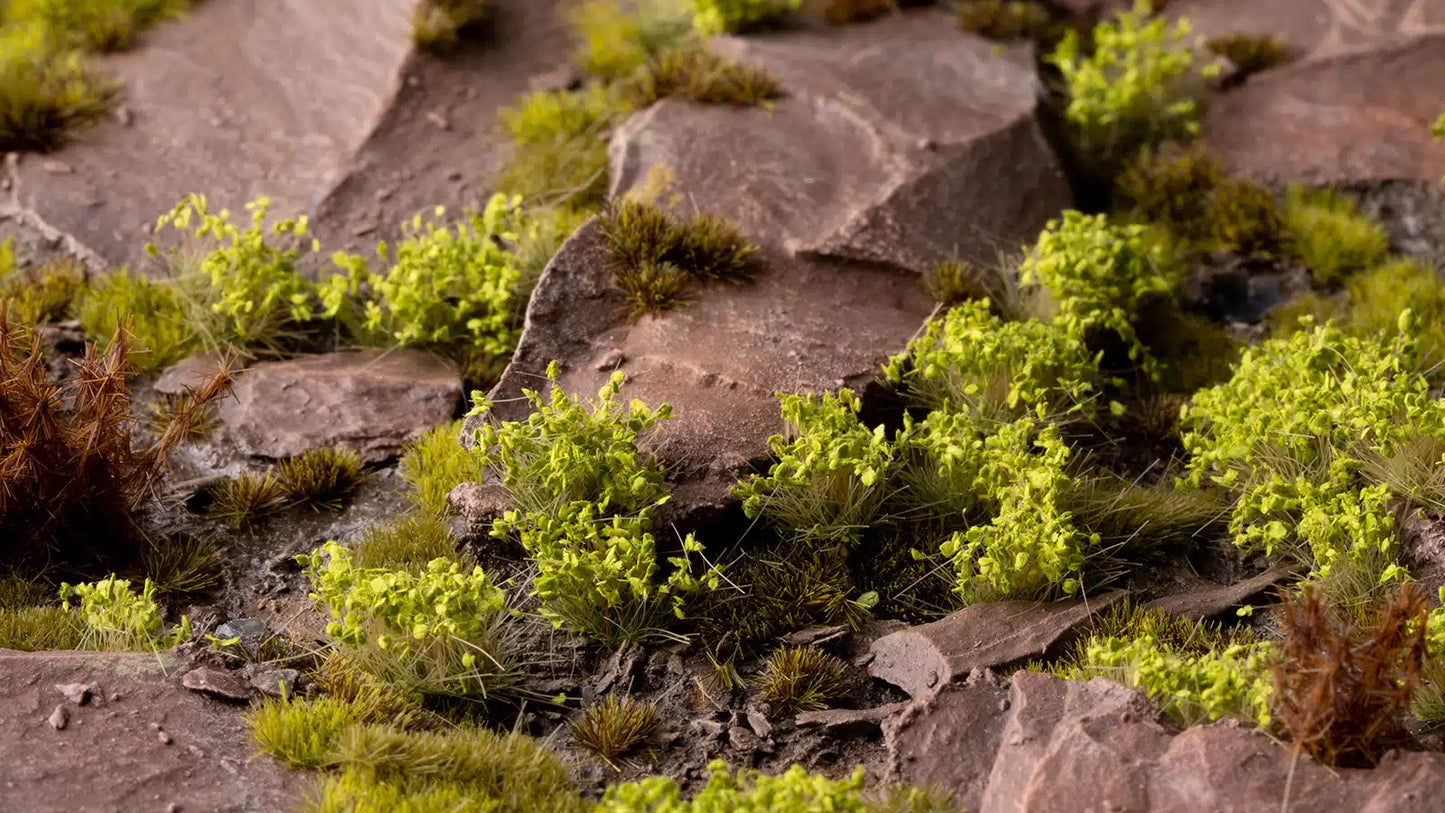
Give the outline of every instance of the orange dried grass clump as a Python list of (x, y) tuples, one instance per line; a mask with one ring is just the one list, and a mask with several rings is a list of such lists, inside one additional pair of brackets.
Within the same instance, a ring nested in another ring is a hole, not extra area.
[(0, 307), (0, 562), (45, 566), (74, 565), (135, 556), (144, 535), (137, 519), (163, 474), (168, 451), (184, 438), (200, 413), (227, 391), (231, 381), (228, 363), (193, 394), (189, 402), (148, 444), (136, 443), (127, 377), (131, 372), (128, 335), (122, 327), (104, 353), (89, 343), (82, 359), (74, 362), (75, 374), (62, 386), (49, 379), (39, 340), (22, 327), (8, 324)]
[(1285, 638), (1275, 672), (1275, 714), (1297, 749), (1327, 764), (1346, 766), (1373, 766), (1387, 750), (1409, 741), (1405, 720), (1412, 694), (1418, 684), (1426, 650), (1426, 602), (1423, 594), (1414, 584), (1407, 584), (1392, 598), (1379, 603), (1359, 619), (1341, 620), (1327, 605), (1320, 590), (1312, 587), (1299, 598), (1284, 605)]

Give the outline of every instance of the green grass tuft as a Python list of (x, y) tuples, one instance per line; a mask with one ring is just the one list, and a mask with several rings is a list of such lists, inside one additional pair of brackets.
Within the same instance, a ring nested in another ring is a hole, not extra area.
[(461, 444), (462, 421), (433, 428), (404, 447), (398, 468), (403, 479), (411, 488), (410, 498), (417, 507), (438, 516), (448, 513), (447, 494), (458, 485), (465, 482), (483, 482), (485, 475), (484, 460)]
[(629, 300), (634, 318), (644, 313), (656, 313), (684, 302), (681, 298), (690, 280), (738, 282), (747, 280), (752, 272), (751, 259), (757, 251), (732, 224), (703, 213), (680, 223), (659, 207), (636, 200), (623, 199), (609, 202), (598, 223), (606, 245), (607, 263), (616, 285)]
[(212, 492), (212, 502), (208, 509), (208, 515), (236, 527), (248, 527), (283, 508), (286, 502), (286, 495), (281, 482), (273, 471), (260, 472), (247, 472), (228, 479), (218, 485)]
[(780, 81), (763, 69), (741, 64), (712, 52), (700, 44), (684, 48), (672, 48), (663, 52), (636, 74), (626, 86), (624, 92), (630, 103), (639, 108), (644, 108), (666, 97), (677, 96), (699, 103), (756, 106), (781, 98), (784, 92)]
[(456, 49), (466, 35), (486, 20), (491, 2), (487, 0), (420, 0), (414, 13), (411, 31), (412, 40), (420, 49), (434, 54), (443, 55)]
[(78, 614), (59, 606), (34, 606), (30, 607), (0, 609), (0, 650), (39, 651), (82, 649), (86, 639), (86, 629)]
[(412, 511), (386, 522), (367, 527), (348, 543), (356, 566), (365, 569), (405, 570), (419, 575), (430, 561), (439, 558), (446, 558), (468, 566), (474, 563), (469, 554), (460, 551), (445, 519), (438, 514), (421, 511)]
[(1228, 59), (1246, 76), (1286, 64), (1294, 60), (1296, 55), (1282, 37), (1239, 33), (1232, 33), (1211, 38), (1205, 43), (1210, 51)]
[(566, 10), (566, 19), (578, 44), (573, 56), (578, 65), (589, 74), (608, 81), (627, 79), (663, 51), (695, 39), (686, 0), (582, 0)]
[(364, 463), (359, 455), (352, 450), (328, 447), (308, 450), (301, 455), (280, 461), (275, 469), (281, 493), (290, 504), (308, 505), (317, 510), (340, 510), (365, 477)]
[(568, 727), (577, 743), (613, 766), (617, 758), (647, 746), (660, 733), (662, 722), (653, 704), (625, 696), (609, 695), (585, 708), (580, 718), (570, 721)]
[(142, 567), (146, 577), (157, 585), (157, 594), (165, 598), (193, 596), (207, 592), (220, 584), (222, 579), (223, 559), (214, 542), (207, 538), (184, 534), (168, 538), (153, 547), (147, 548), (142, 555)]
[(836, 658), (813, 648), (788, 646), (778, 650), (766, 661), (758, 678), (759, 699), (771, 705), (773, 714), (782, 716), (791, 715), (800, 711), (826, 708), (832, 702), (846, 697), (850, 688), (846, 665)]
[(1311, 271), (1316, 281), (1328, 285), (1343, 282), (1347, 275), (1376, 265), (1383, 261), (1389, 249), (1389, 236), (1381, 225), (1360, 212), (1354, 199), (1344, 193), (1329, 189), (1313, 190), (1296, 184), (1288, 190), (1282, 214), (1283, 221), (1295, 254)]
[(89, 339), (107, 343), (123, 323), (127, 324), (131, 337), (140, 350), (135, 354), (133, 364), (139, 373), (155, 372), (182, 360), (202, 348), (201, 338), (193, 324), (183, 296), (173, 285), (122, 269), (96, 278), (80, 295), (75, 304), (75, 314), (84, 327)]
[(957, 20), (962, 30), (993, 40), (1006, 40), (1024, 39), (1045, 40), (1051, 38), (1055, 41), (1062, 35), (1060, 26), (1056, 25), (1047, 7), (1039, 2), (1012, 0), (961, 0), (956, 7)]
[(83, 266), (77, 261), (70, 258), (57, 258), (39, 266), (17, 271), (7, 270), (5, 262), (0, 262), (0, 298), (7, 301), (7, 318), (27, 327), (63, 319), (68, 316), (72, 305), (84, 289), (88, 279)]
[(603, 135), (629, 110), (616, 91), (600, 84), (591, 84), (577, 91), (542, 91), (526, 94), (513, 105), (501, 111), (501, 119), (513, 145), (513, 155), (499, 173), (496, 187), (509, 195), (519, 195), (527, 202), (578, 209), (592, 209), (600, 206), (606, 193), (608, 169), (607, 148)]
[(352, 704), (332, 697), (306, 698), (284, 697), (277, 699), (268, 699), (249, 713), (247, 721), (251, 737), (263, 752), (296, 768), (317, 768), (334, 766), (338, 761), (337, 740), (348, 728), (363, 721), (363, 717)]
[(47, 151), (62, 146), (73, 132), (102, 118), (118, 96), (119, 84), (98, 74), (81, 53), (57, 47), (42, 27), (11, 24), (0, 28), (0, 151)]

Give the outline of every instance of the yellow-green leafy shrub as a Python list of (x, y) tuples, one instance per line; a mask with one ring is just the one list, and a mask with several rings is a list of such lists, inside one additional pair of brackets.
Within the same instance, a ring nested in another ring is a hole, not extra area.
[[(317, 303), (314, 286), (298, 273), (298, 264), (306, 253), (318, 250), (315, 241), (307, 239), (309, 226), (305, 216), (265, 225), (272, 201), (261, 196), (245, 206), (251, 217), (251, 225), (244, 229), (231, 222), (229, 211), (212, 212), (205, 196), (190, 195), (157, 221), (157, 231), (170, 226), (191, 239), (193, 249), (205, 251), (199, 266), (200, 277), (210, 284), (198, 293), (204, 297), (204, 306), (219, 317), (219, 340), (241, 346), (272, 344), (289, 326), (312, 320)], [(154, 244), (147, 247), (152, 254), (160, 254)]]
[(1077, 577), (1099, 536), (1077, 528), (1065, 500), (1070, 479), (1065, 470), (1070, 454), (1055, 425), (1040, 426), (1028, 417), (986, 433), (971, 423), (936, 413), (930, 416), (915, 442), (935, 460), (945, 481), (959, 484), (992, 514), (992, 521), (957, 532), (941, 545), (941, 553), (952, 561), (957, 578), (956, 592), (965, 603), (1011, 598), (1042, 598), (1054, 595), (1072, 595), (1078, 591)]
[(1166, 18), (1152, 16), (1148, 0), (1138, 0), (1133, 10), (1119, 13), (1114, 20), (1095, 25), (1091, 36), (1093, 51), (1076, 31), (1069, 31), (1048, 58), (1062, 73), (1068, 100), (1063, 114), (1080, 155), (1106, 173), (1142, 146), (1194, 135), (1198, 131), (1203, 91), (1201, 79), (1218, 74), (1218, 65), (1197, 66), (1190, 23), (1182, 18), (1171, 26)]
[[(515, 534), (539, 567), (532, 589), (552, 621), (607, 645), (667, 634), (668, 618), (682, 615), (682, 603), (690, 595), (717, 582), (712, 572), (700, 582), (690, 572), (687, 554), (700, 551), (702, 546), (690, 536), (681, 541), (682, 555), (667, 559), (672, 571), (663, 579), (651, 526), (653, 512), (669, 500), (660, 465), (637, 446), (639, 438), (672, 413), (669, 404), (653, 409), (637, 400), (625, 407), (616, 400), (625, 377), (617, 372), (590, 403), (573, 400), (557, 383), (558, 369), (555, 362), (548, 367), (550, 398), (530, 390), (523, 391), (535, 410), (524, 422), (486, 422), (475, 434), (475, 451), (511, 494), (517, 507), (493, 524), (492, 535), (503, 539)], [(488, 416), (492, 405), (476, 393), (472, 415)]]
[(1357, 203), (1348, 195), (1331, 189), (1315, 190), (1296, 185), (1288, 190), (1282, 212), (1284, 226), (1290, 238), (1294, 254), (1309, 268), (1317, 281), (1327, 284), (1339, 283), (1349, 274), (1366, 269), (1383, 261), (1389, 249), (1389, 237), (1382, 225), (1360, 212)]
[(331, 541), (311, 554), (298, 557), (313, 587), (312, 599), (326, 604), (332, 618), (326, 630), (361, 668), (398, 687), (425, 694), (487, 697), (510, 685), (510, 669), (500, 627), (505, 613), (505, 593), (477, 566), (468, 571), (451, 558), (434, 558), (420, 575), (408, 571), (354, 568), (349, 551)]
[[(390, 267), (383, 272), (371, 272), (362, 256), (339, 253), (333, 259), (347, 273), (333, 275), (321, 295), (327, 317), (337, 317), (365, 342), (373, 344), (449, 348), (464, 345), (490, 357), (509, 355), (519, 332), (512, 299), (520, 276), (514, 257), (503, 246), (518, 241), (519, 199), (495, 194), (481, 213), (469, 212), (466, 221), (451, 227), (424, 221), (420, 214), (404, 226), (404, 238), (395, 246), (394, 257), (385, 242), (377, 247), (378, 258)], [(434, 216), (442, 218), (446, 211), (438, 206)]]
[(746, 480), (734, 487), (732, 495), (743, 500), (743, 509), (748, 517), (766, 516), (776, 526), (821, 543), (850, 543), (873, 522), (887, 492), (893, 464), (894, 446), (881, 425), (870, 429), (859, 420), (860, 398), (845, 388), (836, 394), (810, 395), (780, 395), (782, 417), (791, 429), (787, 435), (773, 435), (768, 441), (775, 460), (767, 473)]
[(692, 0), (694, 11), (694, 26), (701, 34), (708, 35), (742, 31), (782, 19), (797, 10), (802, 4), (802, 0)]
[(1167, 257), (1150, 242), (1144, 226), (1111, 224), (1105, 215), (1088, 215), (1069, 209), (1062, 218), (1049, 222), (1020, 268), (1020, 283), (1025, 286), (1039, 286), (1048, 293), (1055, 325), (1068, 335), (1086, 339), (1098, 330), (1115, 333), (1128, 345), (1130, 358), (1152, 371), (1157, 367), (1140, 341), (1134, 327), (1141, 304), (1156, 299), (1172, 297), (1180, 281)]
[(975, 300), (951, 309), (941, 320), (930, 321), (923, 335), (911, 341), (906, 352), (892, 358), (884, 371), (886, 379), (904, 392), (913, 403), (926, 408), (968, 412), (982, 420), (1006, 421), (1031, 413), (1044, 416), (1090, 415), (1101, 384), (1096, 355), (1087, 350), (1081, 337), (1040, 321), (1006, 322), (991, 314), (988, 300)]
[(864, 770), (860, 767), (846, 780), (832, 780), (808, 773), (803, 767), (795, 765), (779, 776), (771, 776), (749, 769), (730, 770), (724, 761), (717, 760), (709, 764), (710, 778), (694, 798), (683, 800), (681, 787), (669, 777), (652, 777), (609, 787), (598, 807), (598, 813), (762, 813), (781, 811), (791, 813), (866, 813), (870, 808), (864, 797)]
[(72, 600), (85, 629), (83, 648), (107, 651), (144, 651), (164, 649), (190, 639), (190, 624), (184, 616), (177, 628), (168, 633), (155, 598), (157, 586), (147, 578), (140, 593), (136, 593), (129, 581), (112, 576), (97, 582), (61, 585), (62, 606), (67, 610), (72, 609)]
[[(1408, 310), (1398, 316), (1399, 336), (1388, 342), (1353, 336), (1331, 324), (1268, 340), (1246, 351), (1230, 381), (1198, 392), (1183, 414), (1184, 447), (1190, 454), (1188, 483), (1195, 486), (1208, 481), (1240, 493), (1230, 523), (1238, 546), (1272, 553), (1279, 549), (1303, 557), (1324, 577), (1341, 558), (1356, 562), (1375, 553), (1392, 554), (1394, 545), (1388, 487), (1370, 485), (1363, 471), (1367, 460), (1393, 457), (1404, 444), (1422, 438), (1445, 438), (1445, 406), (1431, 397), (1426, 379), (1412, 372), (1418, 322)], [(1381, 573), (1382, 580), (1404, 575), (1392, 564)]]
[(1267, 642), (1231, 644), (1215, 650), (1195, 651), (1180, 650), (1146, 633), (1134, 638), (1114, 637), (1095, 638), (1082, 647), (1080, 662), (1071, 676), (1081, 678), (1102, 676), (1139, 690), (1160, 703), (1164, 711), (1185, 727), (1230, 716), (1252, 721), (1264, 729), (1271, 723), (1270, 703), (1273, 692), (1271, 665), (1277, 657), (1273, 646)]

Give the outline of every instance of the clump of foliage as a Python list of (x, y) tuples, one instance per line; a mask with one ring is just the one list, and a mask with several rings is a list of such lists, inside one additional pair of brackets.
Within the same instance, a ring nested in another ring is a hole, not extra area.
[(500, 172), (497, 187), (508, 194), (517, 195), (530, 202), (543, 202), (575, 209), (590, 209), (601, 205), (607, 185), (607, 154), (603, 134), (627, 110), (616, 90), (606, 85), (594, 83), (575, 91), (539, 91), (524, 95), (516, 104), (501, 111), (501, 118), (513, 145), (513, 155)]
[(130, 581), (111, 576), (96, 582), (71, 585), (63, 582), (60, 589), (63, 609), (70, 610), (72, 600), (77, 602), (76, 610), (83, 625), (82, 648), (104, 651), (149, 651), (169, 648), (190, 638), (191, 632), (188, 619), (183, 616), (177, 628), (167, 633), (156, 598), (156, 585), (147, 578), (140, 593), (135, 592)]
[[(201, 296), (201, 303), (216, 319), (207, 349), (217, 349), (221, 343), (239, 346), (273, 346), (287, 330), (314, 317), (317, 296), (313, 287), (297, 270), (305, 251), (316, 252), (317, 242), (308, 239), (309, 225), (305, 216), (265, 224), (272, 203), (263, 196), (245, 205), (251, 216), (251, 225), (244, 229), (231, 222), (229, 211), (212, 212), (205, 196), (190, 195), (157, 221), (157, 231), (170, 227), (182, 232), (193, 244), (191, 250), (205, 251), (197, 272), (202, 284), (194, 284)], [(153, 243), (146, 248), (155, 257), (160, 250)]]
[(207, 509), (208, 515), (238, 528), (247, 528), (285, 506), (286, 496), (281, 482), (274, 472), (269, 470), (262, 472), (246, 472), (222, 481), (211, 491), (211, 502)]
[(326, 447), (308, 450), (297, 456), (280, 461), (276, 467), (276, 476), (279, 481), (281, 492), (292, 505), (308, 505), (316, 509), (338, 510), (364, 479), (364, 462), (354, 450)]
[(634, 107), (644, 108), (666, 97), (677, 96), (701, 103), (728, 104), (743, 106), (757, 106), (782, 97), (783, 89), (779, 80), (761, 68), (740, 64), (698, 45), (671, 49), (664, 51), (634, 75), (624, 91)]
[(569, 722), (569, 729), (577, 743), (611, 764), (619, 757), (645, 746), (660, 733), (662, 723), (654, 705), (631, 697), (613, 694), (587, 706), (580, 718)]
[(192, 300), (175, 285), (122, 269), (93, 279), (75, 302), (75, 314), (92, 341), (107, 341), (125, 324), (134, 343), (146, 351), (134, 355), (133, 364), (137, 372), (146, 373), (157, 371), (180, 361), (202, 347), (202, 337), (196, 328), (204, 322), (195, 322), (186, 304)]
[(481, 482), (485, 476), (485, 463), (463, 446), (460, 439), (463, 424), (459, 421), (433, 428), (405, 446), (399, 462), (399, 470), (403, 480), (411, 487), (410, 500), (419, 508), (438, 516), (448, 513), (447, 496), (457, 485), (466, 482)]
[(1398, 316), (1399, 335), (1388, 343), (1352, 336), (1333, 325), (1316, 326), (1289, 337), (1270, 339), (1246, 351), (1229, 382), (1197, 392), (1184, 414), (1184, 448), (1190, 453), (1188, 485), (1212, 482), (1239, 493), (1229, 526), (1240, 548), (1293, 554), (1325, 577), (1338, 562), (1348, 567), (1368, 561), (1382, 561), (1381, 583), (1404, 576), (1401, 567), (1388, 563), (1396, 548), (1389, 485), (1370, 485), (1362, 473), (1366, 459), (1393, 457), (1403, 444), (1421, 437), (1445, 437), (1445, 406), (1431, 398), (1425, 378), (1409, 372), (1419, 323), (1408, 310)]
[(192, 596), (207, 592), (221, 583), (223, 564), (221, 556), (212, 539), (182, 534), (165, 539), (142, 552), (141, 562), (147, 580), (155, 583), (158, 595), (165, 598)]
[(588, 74), (610, 81), (627, 79), (663, 51), (692, 39), (693, 30), (687, 0), (584, 0), (567, 9), (566, 17), (579, 44), (574, 59)]
[(1345, 766), (1374, 765), (1385, 752), (1408, 739), (1401, 723), (1418, 682), (1426, 653), (1426, 604), (1421, 591), (1409, 584), (1402, 586), (1394, 598), (1372, 608), (1365, 620), (1339, 620), (1317, 590), (1307, 590), (1303, 596), (1285, 604), (1281, 658), (1275, 666), (1274, 706), (1281, 724), (1298, 749), (1327, 764)]
[(725, 810), (743, 813), (762, 813), (766, 811), (829, 811), (833, 813), (864, 813), (871, 808), (865, 800), (864, 770), (861, 766), (848, 779), (835, 781), (819, 775), (809, 774), (803, 767), (795, 765), (779, 776), (771, 776), (749, 769), (740, 769), (735, 773), (720, 759), (708, 765), (710, 776), (706, 785), (692, 799), (684, 800), (681, 789), (674, 779), (658, 776), (612, 786), (607, 789), (598, 808), (598, 813), (630, 813), (641, 810), (657, 813), (720, 813)]
[(1001, 304), (1007, 295), (1006, 284), (999, 274), (978, 267), (971, 263), (963, 261), (946, 261), (934, 267), (924, 278), (925, 290), (933, 300), (943, 306), (954, 307), (973, 299), (987, 300), (992, 304)]
[(786, 646), (773, 653), (764, 664), (758, 679), (759, 699), (770, 705), (774, 715), (791, 715), (801, 711), (827, 708), (830, 703), (846, 696), (849, 689), (849, 680), (845, 664), (836, 658), (812, 647)]
[(98, 74), (81, 53), (57, 46), (43, 26), (10, 23), (0, 26), (0, 151), (49, 150), (62, 146), (72, 132), (101, 118), (119, 94), (119, 84)]
[(57, 592), (37, 580), (13, 573), (0, 577), (0, 650), (32, 651), (71, 650), (80, 648), (84, 642), (85, 630), (78, 613), (70, 611), (56, 602)]
[(313, 587), (312, 599), (326, 604), (331, 616), (327, 632), (360, 668), (405, 691), (422, 694), (486, 698), (510, 687), (512, 680), (502, 625), (505, 615), (505, 593), (477, 566), (466, 572), (458, 562), (443, 557), (432, 560), (421, 574), (401, 570), (365, 569), (355, 567), (348, 550), (330, 541), (311, 554), (298, 557)]
[(424, 572), (429, 562), (439, 558), (453, 559), (465, 568), (475, 563), (468, 555), (458, 551), (457, 541), (452, 535), (447, 522), (440, 514), (423, 511), (411, 511), (387, 522), (368, 526), (349, 542), (353, 566), (361, 570), (383, 569), (408, 571), (419, 576)]
[(826, 22), (831, 25), (843, 25), (871, 20), (897, 11), (899, 7), (897, 0), (824, 0), (823, 15)]
[(1162, 709), (1184, 727), (1229, 716), (1252, 721), (1262, 728), (1271, 725), (1272, 666), (1278, 654), (1271, 643), (1257, 642), (1248, 634), (1228, 633), (1205, 624), (1178, 619), (1160, 611), (1139, 610), (1131, 607), (1107, 616), (1089, 639), (1079, 644), (1071, 662), (1060, 670), (1063, 676), (1075, 679), (1103, 676), (1137, 689), (1160, 703)]
[(1247, 76), (1285, 64), (1293, 60), (1295, 55), (1282, 37), (1239, 33), (1232, 33), (1211, 38), (1206, 41), (1206, 46), (1211, 52), (1229, 59), (1243, 75)]
[(680, 303), (679, 297), (689, 281), (741, 282), (750, 276), (750, 260), (757, 251), (732, 224), (704, 213), (679, 222), (658, 206), (625, 198), (608, 202), (598, 223), (606, 244), (607, 262), (616, 287), (624, 293), (633, 307), (633, 318), (647, 312), (657, 312)]
[(65, 0), (61, 2), (16, 0), (8, 5), (0, 19), (8, 26), (40, 26), (55, 49), (71, 48), (89, 51), (114, 51), (131, 47), (141, 30), (169, 18), (178, 16), (193, 4), (193, 0)]
[(1218, 65), (1197, 66), (1188, 20), (1179, 20), (1171, 27), (1167, 19), (1152, 17), (1148, 2), (1139, 0), (1131, 11), (1120, 12), (1113, 20), (1096, 25), (1091, 33), (1092, 52), (1079, 32), (1069, 31), (1048, 58), (1061, 72), (1067, 98), (1064, 116), (1079, 155), (1102, 175), (1113, 175), (1113, 169), (1143, 146), (1189, 137), (1198, 132), (1203, 94), (1201, 79), (1217, 75)]
[(963, 30), (994, 40), (1032, 39), (1039, 40), (1053, 35), (1058, 30), (1047, 7), (1041, 3), (1030, 0), (963, 0), (956, 5), (956, 13), (959, 24)]
[(411, 35), (414, 43), (421, 49), (436, 54), (446, 54), (455, 49), (467, 31), (475, 28), (486, 19), (490, 0), (422, 0), (417, 5), (412, 22)]
[(789, 16), (802, 5), (802, 0), (692, 0), (694, 12), (694, 26), (699, 33), (706, 35), (725, 33), (736, 33), (774, 23)]
[(355, 811), (428, 811), (483, 810), (498, 813), (527, 813), (544, 810), (559, 813), (585, 813), (589, 808), (568, 780), (566, 769), (546, 747), (532, 738), (516, 733), (500, 734), (475, 725), (462, 725), (444, 731), (414, 732), (381, 725), (360, 725), (347, 728), (337, 740), (336, 759), (339, 772), (326, 779), (306, 809), (318, 813), (339, 813)]
[(364, 718), (356, 706), (341, 699), (326, 696), (311, 698), (286, 696), (276, 699), (267, 699), (247, 715), (248, 729), (253, 740), (264, 752), (294, 768), (307, 769), (329, 767), (335, 764), (337, 740), (347, 728), (362, 722)]
[(885, 379), (899, 388), (911, 402), (924, 409), (968, 412), (982, 421), (1008, 421), (1032, 413), (1053, 420), (1073, 415), (1092, 416), (1101, 383), (1097, 355), (1088, 350), (1081, 337), (1036, 320), (1004, 321), (991, 313), (988, 300), (973, 300), (952, 309), (942, 319), (929, 322), (923, 335), (910, 342), (907, 351), (892, 358), (884, 370)]
[(835, 394), (811, 395), (780, 395), (782, 417), (789, 427), (789, 435), (774, 435), (768, 440), (775, 459), (766, 475), (753, 476), (734, 487), (733, 496), (742, 500), (744, 512), (750, 519), (765, 515), (771, 523), (818, 546), (856, 543), (858, 534), (873, 523), (888, 492), (888, 480), (894, 464), (894, 447), (883, 426), (868, 428), (858, 417), (862, 401), (846, 387)]
[(1146, 228), (1138, 225), (1114, 225), (1103, 215), (1088, 215), (1068, 209), (1061, 219), (1050, 221), (1019, 269), (1021, 286), (1038, 286), (1047, 292), (1053, 323), (1067, 335), (1087, 340), (1102, 331), (1116, 335), (1127, 345), (1130, 359), (1141, 363), (1147, 371), (1155, 371), (1155, 364), (1136, 334), (1135, 323), (1141, 306), (1152, 300), (1171, 300), (1180, 281), (1178, 272), (1158, 248), (1148, 240)]
[(1173, 236), (1205, 250), (1220, 250), (1269, 255), (1282, 251), (1285, 241), (1284, 228), (1275, 198), (1269, 190), (1244, 179), (1226, 177), (1222, 166), (1203, 149), (1169, 142), (1158, 147), (1146, 147), (1127, 163), (1115, 183), (1119, 203), (1137, 220), (1164, 225)]
[(1310, 269), (1316, 281), (1325, 284), (1339, 283), (1349, 274), (1374, 266), (1383, 260), (1389, 249), (1389, 235), (1379, 223), (1361, 213), (1354, 199), (1343, 193), (1331, 189), (1313, 190), (1296, 184), (1288, 190), (1282, 213), (1283, 223), (1290, 237), (1295, 255)]
[[(495, 194), (481, 213), (469, 213), (467, 221), (448, 227), (424, 221), (420, 214), (403, 227), (404, 237), (396, 247), (394, 260), (386, 243), (378, 245), (378, 257), (390, 266), (384, 273), (373, 273), (361, 256), (338, 253), (333, 259), (346, 273), (332, 276), (321, 292), (325, 316), (339, 318), (360, 341), (369, 344), (428, 347), (451, 353), (474, 352), (493, 359), (511, 354), (519, 331), (513, 299), (521, 275), (514, 256), (503, 247), (519, 240), (520, 199)], [(439, 206), (434, 213), (439, 220), (446, 212)]]
[[(147, 444), (137, 443), (126, 378), (131, 372), (126, 334), (118, 331), (104, 354), (89, 344), (82, 359), (75, 363), (77, 375), (61, 386), (50, 381), (38, 338), (26, 342), (25, 332), (0, 315), (0, 445), (8, 451), (0, 460), (0, 537), (5, 540), (0, 559), (43, 566), (47, 557), (73, 565), (110, 557), (124, 558), (137, 552), (144, 535), (137, 518), (150, 499), (166, 465), (166, 455), (184, 436), (189, 416), (182, 415)], [(230, 385), (229, 371), (223, 369), (194, 393), (194, 409), (199, 410), (220, 398)]]
[(84, 289), (87, 279), (84, 267), (77, 261), (70, 258), (57, 258), (36, 266), (15, 271), (10, 267), (13, 263), (0, 260), (0, 299), (7, 301), (7, 317), (26, 327), (59, 320), (66, 317), (74, 301)]
[(1442, 113), (1440, 117), (1431, 126), (1431, 131), (1434, 136), (1438, 138), (1445, 138), (1445, 113)]
[[(514, 534), (539, 567), (532, 587), (548, 619), (608, 646), (665, 634), (669, 616), (681, 617), (685, 598), (716, 585), (718, 575), (713, 571), (700, 580), (691, 574), (687, 556), (703, 549), (691, 535), (681, 541), (681, 555), (667, 558), (672, 572), (660, 578), (657, 544), (651, 531), (652, 514), (669, 500), (660, 465), (638, 447), (639, 439), (672, 413), (669, 404), (653, 409), (636, 400), (626, 407), (616, 401), (625, 376), (616, 372), (591, 403), (573, 400), (558, 383), (559, 370), (555, 362), (548, 367), (550, 399), (532, 390), (523, 391), (535, 410), (525, 422), (488, 422), (476, 431), (474, 451), (510, 493), (517, 507), (495, 522), (490, 534), (503, 540)], [(472, 415), (488, 416), (492, 405), (476, 393)]]
[(161, 432), (180, 416), (189, 416), (184, 426), (184, 439), (188, 441), (196, 440), (206, 437), (215, 427), (215, 421), (211, 410), (194, 410), (194, 396), (188, 393), (166, 393), (158, 396), (155, 401), (147, 405), (148, 413), (146, 417), (147, 426), (154, 432)]

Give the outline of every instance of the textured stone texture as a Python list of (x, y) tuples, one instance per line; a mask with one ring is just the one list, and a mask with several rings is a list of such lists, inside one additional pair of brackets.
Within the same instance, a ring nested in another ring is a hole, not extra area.
[(246, 454), (270, 458), (291, 457), (309, 449), (333, 445), (355, 450), (370, 462), (396, 456), (404, 443), (426, 430), (453, 419), (460, 403), (462, 385), (459, 372), (452, 363), (419, 350), (345, 352), (258, 364), (237, 376), (232, 398), (224, 400), (218, 412), (227, 436)]
[(999, 601), (973, 604), (938, 621), (891, 633), (875, 641), (870, 648), (869, 674), (898, 686), (915, 698), (926, 697), (975, 670), (994, 668), (1040, 656), (1064, 639), (1072, 630), (1129, 595), (1124, 591), (1116, 591), (1102, 596), (1068, 602)]
[[(294, 808), (305, 791), (306, 777), (266, 758), (252, 758), (253, 749), (240, 710), (180, 687), (181, 664), (168, 655), (73, 653), (0, 653), (0, 809), (44, 813), (51, 811), (163, 811), (168, 810), (266, 813)], [(80, 681), (95, 687), (90, 702), (80, 707), (66, 703), (67, 725), (58, 731), (45, 721), (63, 697), (55, 685)]]
[(140, 48), (102, 59), (102, 66), (125, 79), (124, 122), (109, 121), (90, 129), (53, 158), (23, 157), (15, 174), (15, 197), (19, 207), (114, 263), (140, 261), (154, 219), (190, 192), (199, 192), (235, 212), (254, 195), (271, 195), (278, 213), (307, 213), (338, 179), (397, 91), (402, 67), (410, 53), (409, 26), (414, 0), (306, 0), (232, 0), (199, 4), (184, 18), (147, 32)]
[(1285, 563), (1280, 563), (1253, 577), (1232, 585), (1208, 585), (1161, 597), (1145, 603), (1146, 608), (1159, 609), (1179, 617), (1194, 620), (1208, 619), (1229, 614), (1252, 599), (1266, 593), (1272, 588), (1295, 576), (1295, 568)]

